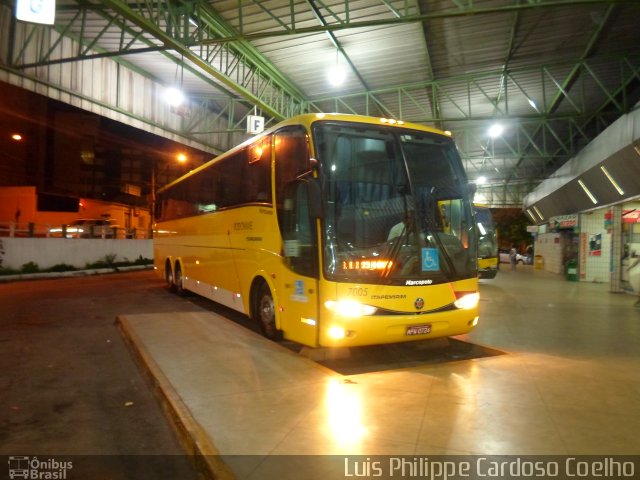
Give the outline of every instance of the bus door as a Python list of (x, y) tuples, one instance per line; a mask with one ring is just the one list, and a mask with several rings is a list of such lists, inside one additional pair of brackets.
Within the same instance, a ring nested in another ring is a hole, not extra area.
[(280, 231), (283, 241), (282, 256), (284, 267), (275, 280), (277, 288), (277, 307), (280, 313), (280, 327), (285, 338), (307, 345), (317, 345), (318, 315), (318, 257), (316, 219), (310, 212), (309, 192), (312, 181), (306, 132), (300, 128), (288, 128), (275, 133), (276, 201)]

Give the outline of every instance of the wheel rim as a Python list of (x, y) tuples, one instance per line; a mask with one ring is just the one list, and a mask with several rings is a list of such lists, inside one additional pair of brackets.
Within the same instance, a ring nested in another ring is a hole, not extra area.
[(169, 268), (167, 265), (165, 268), (165, 278), (166, 284), (170, 287), (174, 286), (173, 285), (173, 277), (170, 266)]
[(275, 310), (273, 300), (270, 294), (262, 294), (259, 304), (259, 316), (260, 322), (266, 336), (272, 338), (275, 334)]
[(183, 289), (183, 276), (182, 276), (180, 268), (176, 268), (175, 279), (175, 284), (178, 291), (182, 291)]

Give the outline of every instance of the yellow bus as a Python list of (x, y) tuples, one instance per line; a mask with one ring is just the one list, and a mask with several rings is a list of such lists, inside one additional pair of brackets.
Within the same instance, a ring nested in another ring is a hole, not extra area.
[(273, 339), (284, 338), (311, 347), (345, 347), (402, 342), (468, 333), (478, 322), (477, 242), (472, 203), (473, 192), (452, 139), (439, 130), (389, 119), (335, 114), (307, 114), (288, 119), (214, 159), (158, 191), (154, 240), (155, 268), (173, 291), (189, 290), (245, 314), (258, 323), (264, 335)]
[(497, 232), (495, 228), (491, 212), (488, 207), (476, 204), (474, 207), (478, 232), (478, 268), (479, 278), (490, 279), (495, 278), (499, 267), (498, 246)]

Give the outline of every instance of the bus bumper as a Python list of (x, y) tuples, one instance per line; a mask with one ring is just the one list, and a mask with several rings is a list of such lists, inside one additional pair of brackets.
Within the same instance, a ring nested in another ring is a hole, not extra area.
[(466, 310), (461, 309), (442, 312), (428, 313), (408, 317), (404, 315), (400, 316), (384, 315), (353, 318), (341, 318), (335, 317), (326, 321), (320, 329), (319, 336), (319, 342), (321, 347), (349, 347), (406, 342), (438, 338), (459, 335), (470, 332), (476, 325), (479, 319), (478, 308)]

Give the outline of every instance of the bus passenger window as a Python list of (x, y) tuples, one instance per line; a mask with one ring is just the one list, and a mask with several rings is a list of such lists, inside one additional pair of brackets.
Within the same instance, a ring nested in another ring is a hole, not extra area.
[(271, 184), (270, 180), (271, 164), (271, 137), (269, 136), (261, 140), (256, 144), (249, 147), (248, 156), (248, 161), (245, 167), (243, 176), (245, 184), (244, 189), (247, 202), (271, 203)]

